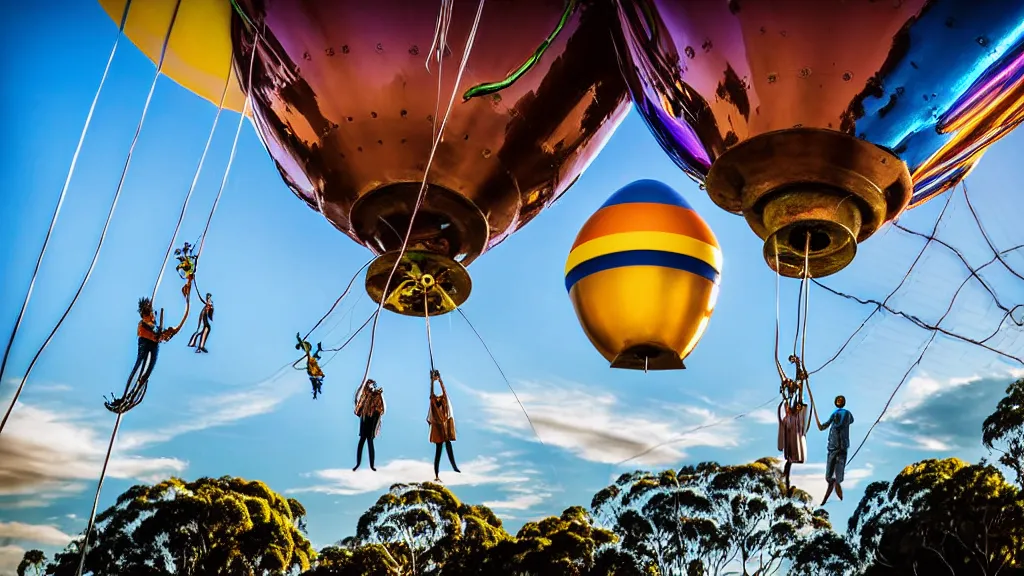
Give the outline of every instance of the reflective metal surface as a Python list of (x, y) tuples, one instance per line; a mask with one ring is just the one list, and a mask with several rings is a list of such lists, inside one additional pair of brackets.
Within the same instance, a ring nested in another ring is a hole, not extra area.
[[(430, 252), (418, 250), (410, 250), (405, 252), (397, 268), (394, 264), (400, 252), (392, 251), (381, 255), (372, 262), (366, 274), (366, 290), (376, 303), (384, 299), (383, 307), (389, 311), (408, 316), (438, 316), (452, 311), (465, 302), (471, 293), (472, 283), (467, 270), (460, 264), (446, 257)], [(395, 272), (385, 298), (385, 287), (393, 268)]]
[(660, 143), (682, 169), (702, 182), (715, 161), (729, 149), (760, 135), (795, 128), (817, 128), (837, 131), (873, 143), (906, 162), (914, 185), (911, 207), (954, 185), (967, 174), (987, 146), (1018, 125), (1024, 116), (1024, 0), (616, 0), (620, 23), (615, 40), (633, 100)]
[(577, 236), (565, 267), (565, 284), (581, 327), (595, 348), (615, 368), (646, 370), (676, 370), (684, 368), (683, 360), (690, 354), (706, 330), (716, 303), (723, 262), (721, 250), (713, 232), (680, 194), (660, 181), (641, 180), (627, 185), (615, 193), (586, 222)]
[[(442, 2), (425, 0), (239, 0), (240, 8), (258, 29), (265, 30), (253, 68), (252, 91), (255, 124), (283, 176), (295, 193), (340, 230), (378, 254), (398, 249), (407, 228), (431, 148), (432, 134), (444, 113), (478, 4), (475, 0), (455, 0), (440, 88), (437, 61), (426, 64)], [(562, 0), (488, 0), (456, 99), (427, 179), (429, 187), (413, 228), (409, 248), (433, 253), (467, 264), (536, 216), (569, 188), (607, 141), (630, 105), (609, 37), (615, 16), (610, 4), (581, 2), (537, 64), (507, 89), (463, 102), (461, 95), (474, 85), (502, 80), (527, 59), (558, 26), (566, 5)], [(253, 40), (249, 29), (236, 14), (231, 28), (236, 61), (247, 62)]]

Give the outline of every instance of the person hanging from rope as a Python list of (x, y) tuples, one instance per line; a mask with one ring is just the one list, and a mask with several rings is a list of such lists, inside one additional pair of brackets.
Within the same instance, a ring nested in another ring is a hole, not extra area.
[(111, 393), (112, 399), (105, 403), (109, 409), (116, 411), (125, 403), (134, 382), (140, 387), (146, 386), (157, 361), (159, 344), (168, 340), (176, 334), (176, 328), (163, 328), (163, 311), (160, 312), (161, 319), (158, 325), (151, 299), (146, 296), (138, 300), (138, 312), (141, 318), (137, 327), (138, 344), (136, 361), (130, 373), (126, 383), (125, 392), (120, 398)]
[(175, 269), (181, 279), (186, 280), (195, 275), (195, 261), (192, 252), (192, 245), (188, 242), (184, 242), (183, 248), (175, 249), (174, 253), (178, 263)]
[(192, 253), (193, 247), (189, 242), (184, 242), (183, 248), (175, 250), (175, 256), (178, 261), (176, 268), (180, 278), (184, 280), (185, 284), (182, 288), (182, 294), (187, 298), (189, 297), (192, 285), (194, 281), (196, 269), (196, 256)]
[(299, 359), (293, 364), (293, 368), (300, 369), (296, 365), (304, 359), (306, 362), (305, 369), (312, 385), (313, 395), (314, 401), (322, 391), (322, 385), (324, 374), (319, 365), (320, 354), (322, 351), (322, 344), (318, 343), (316, 352), (313, 354), (311, 344), (304, 340), (298, 332), (296, 335), (298, 342), (295, 347), (304, 352), (304, 357)]
[(846, 401), (844, 396), (840, 395), (835, 398), (834, 404), (837, 408), (824, 423), (818, 423), (819, 430), (829, 429), (827, 448), (827, 458), (825, 475), (828, 485), (822, 504), (826, 503), (834, 490), (839, 499), (843, 499), (841, 484), (843, 480), (849, 445), (849, 429), (855, 418), (845, 407)]
[(806, 407), (801, 398), (787, 395), (779, 405), (778, 420), (779, 418), (778, 449), (783, 452), (785, 462), (784, 471), (787, 493), (792, 489), (790, 479), (791, 468), (793, 463), (805, 463), (807, 451), (806, 436), (807, 430)]
[[(439, 473), (439, 467), (442, 449), (442, 444), (446, 450), (448, 458), (452, 468), (456, 473), (461, 473), (456, 464), (451, 443), (456, 440), (456, 431), (452, 408), (440, 373), (436, 370), (431, 370), (431, 382), (430, 403), (427, 420), (430, 426), (430, 442), (435, 444), (434, 470), (435, 474), (435, 482), (440, 482)], [(440, 395), (435, 394), (435, 381), (440, 385), (441, 391)]]
[(211, 321), (213, 320), (214, 308), (211, 293), (207, 293), (205, 299), (200, 296), (198, 296), (204, 306), (200, 312), (199, 319), (196, 331), (192, 335), (188, 343), (189, 347), (195, 348), (195, 353), (207, 353), (206, 344), (211, 328)]
[(364, 444), (368, 445), (369, 464), (371, 471), (376, 471), (375, 460), (374, 439), (379, 436), (382, 418), (386, 411), (386, 403), (383, 397), (383, 389), (376, 384), (374, 380), (368, 379), (359, 389), (355, 400), (354, 413), (360, 419), (356, 466), (351, 470), (356, 471), (361, 465), (362, 455)]

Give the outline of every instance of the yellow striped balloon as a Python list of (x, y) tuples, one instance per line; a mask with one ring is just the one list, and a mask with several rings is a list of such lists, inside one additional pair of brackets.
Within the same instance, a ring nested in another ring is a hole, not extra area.
[(581, 229), (569, 255), (565, 270), (565, 284), (582, 328), (596, 349), (616, 368), (651, 370), (684, 369), (683, 361), (695, 347), (707, 327), (717, 299), (722, 263), (721, 249), (711, 229), (679, 193), (661, 182), (642, 179), (627, 185), (612, 195)]

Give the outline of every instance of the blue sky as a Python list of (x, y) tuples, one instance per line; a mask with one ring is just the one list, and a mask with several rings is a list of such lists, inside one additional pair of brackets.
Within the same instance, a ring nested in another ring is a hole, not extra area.
[[(741, 218), (722, 212), (665, 157), (637, 115), (632, 112), (586, 174), (547, 212), (471, 266), (475, 291), (463, 309), (487, 342), (540, 429), (539, 443), (484, 349), (460, 317), (434, 320), (435, 356), (451, 392), (460, 431), (455, 450), (463, 475), (442, 471), (442, 478), (463, 500), (490, 504), (514, 531), (523, 523), (583, 503), (621, 471), (709, 460), (735, 464), (775, 453), (774, 403), (739, 420), (704, 429), (625, 465), (615, 464), (683, 431), (752, 410), (778, 393), (772, 356), (775, 316), (774, 275), (761, 260), (761, 244)], [(163, 347), (145, 403), (126, 417), (100, 504), (104, 509), (130, 484), (175, 474), (190, 478), (228, 474), (259, 479), (307, 504), (309, 536), (318, 547), (352, 534), (358, 517), (392, 482), (429, 480), (433, 447), (426, 438), (427, 360), (423, 320), (384, 315), (378, 328), (372, 375), (384, 387), (389, 407), (377, 445), (378, 472), (352, 472), (357, 427), (350, 402), (369, 350), (365, 334), (325, 367), (324, 397), (313, 403), (302, 372), (271, 378), (282, 365), (295, 359), (294, 333), (308, 330), (370, 256), (289, 192), (248, 122), (208, 239), (198, 283), (214, 295), (218, 307), (208, 355), (194, 355), (182, 337)], [(135, 355), (136, 298), (149, 293), (215, 114), (215, 107), (161, 78), (97, 269), (79, 303), (42, 358), (0, 443), (0, 575), (30, 546), (53, 551), (84, 527), (113, 418), (102, 407), (102, 395), (122, 386)], [(619, 187), (639, 178), (660, 179), (682, 192), (713, 228), (726, 256), (720, 298), (708, 331), (681, 373), (612, 372), (581, 332), (564, 289), (562, 266), (583, 222)], [(3, 168), (0, 172), (0, 331), (5, 336), (13, 322), (117, 27), (95, 4), (67, 1), (7, 8), (0, 25), (6, 76)], [(827, 505), (841, 529), (868, 481), (891, 478), (903, 465), (925, 457), (981, 458), (980, 423), (996, 404), (1015, 367), (992, 354), (940, 336), (848, 471), (845, 502)], [(0, 392), (4, 407), (31, 357), (65, 307), (89, 263), (154, 71), (152, 63), (125, 42), (114, 63)], [(929, 335), (898, 316), (877, 313), (841, 357), (813, 380), (824, 412), (834, 394), (844, 393), (857, 420), (850, 437), (858, 443)], [(971, 196), (997, 246), (1021, 244), (1019, 203), (1013, 203), (1024, 135), (1018, 132), (993, 147), (969, 181)], [(916, 256), (923, 242), (891, 227), (863, 246), (854, 265), (825, 283), (865, 298), (884, 299)], [(948, 250), (933, 245), (889, 305), (935, 322), (967, 271)], [(872, 308), (812, 288), (808, 364), (816, 368), (836, 351)], [(182, 229), (182, 240), (198, 237), (222, 177), (238, 116), (225, 112)], [(958, 192), (939, 233), (976, 265), (991, 257)], [(990, 297), (971, 284), (948, 319), (950, 329), (976, 337), (999, 321)], [(374, 309), (360, 283), (318, 334), (326, 346), (339, 345)], [(798, 483), (815, 494), (823, 491), (824, 434), (810, 435), (810, 462), (793, 470)], [(1024, 301), (1021, 283), (994, 265), (984, 276), (1011, 306)], [(904, 216), (901, 225), (928, 232), (946, 199), (942, 197)], [(179, 287), (171, 270), (157, 299), (171, 320), (181, 313)], [(783, 343), (793, 339), (796, 282), (783, 282)], [(1005, 328), (992, 344), (1020, 356), (1024, 351), (1021, 329)], [(1024, 256), (1015, 252), (1007, 261), (1024, 270)]]

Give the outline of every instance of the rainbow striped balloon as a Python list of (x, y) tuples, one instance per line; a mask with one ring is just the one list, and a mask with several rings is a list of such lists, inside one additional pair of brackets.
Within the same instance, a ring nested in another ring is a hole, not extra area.
[(722, 253), (713, 232), (680, 194), (663, 183), (651, 180), (640, 180), (627, 185), (612, 195), (581, 229), (569, 255), (565, 271), (565, 285), (583, 329), (597, 350), (616, 368), (653, 370), (682, 369), (684, 359), (696, 345), (706, 328), (715, 305), (722, 266)]

